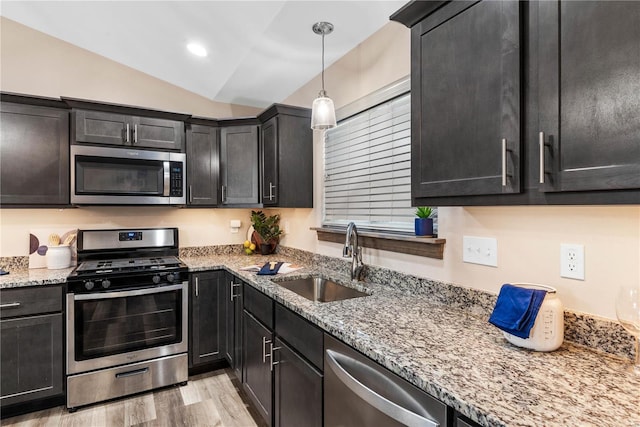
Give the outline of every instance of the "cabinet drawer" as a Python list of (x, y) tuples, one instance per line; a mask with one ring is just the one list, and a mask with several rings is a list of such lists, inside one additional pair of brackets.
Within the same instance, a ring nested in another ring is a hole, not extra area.
[(55, 286), (53, 287), (38, 287), (11, 289), (3, 289), (0, 293), (0, 318), (4, 318), (62, 311), (62, 286)]
[(250, 286), (245, 284), (244, 287), (244, 309), (252, 314), (265, 325), (270, 329), (273, 329), (273, 300)]
[(276, 304), (275, 319), (275, 328), (276, 334), (289, 344), (318, 368), (322, 371), (323, 363), (323, 332), (306, 320), (280, 304)]

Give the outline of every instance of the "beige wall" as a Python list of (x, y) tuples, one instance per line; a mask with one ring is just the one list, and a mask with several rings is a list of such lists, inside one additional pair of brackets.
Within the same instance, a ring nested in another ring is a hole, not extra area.
[[(640, 282), (640, 206), (556, 207), (515, 207), (442, 208), (439, 215), (440, 235), (447, 239), (444, 261), (368, 249), (364, 250), (364, 262), (414, 274), (496, 292), (502, 283), (512, 281), (540, 282), (556, 286), (565, 307), (614, 319), (613, 297), (620, 284)], [(252, 113), (239, 107), (216, 103), (2, 18), (1, 70), (0, 85), (1, 90), (57, 97), (63, 95), (211, 116), (243, 115)], [(29, 229), (52, 227), (176, 226), (180, 228), (181, 246), (235, 243), (242, 242), (249, 222), (249, 210), (92, 207), (66, 210), (0, 209), (0, 256), (27, 255)], [(399, 24), (390, 23), (330, 67), (326, 74), (326, 89), (339, 107), (409, 74), (409, 31)], [(289, 231), (282, 244), (334, 256), (341, 255), (340, 245), (317, 241), (309, 227), (320, 225), (322, 206), (322, 144), (319, 132), (314, 138), (315, 176), (315, 209), (282, 209), (283, 223)], [(461, 263), (462, 235), (495, 237), (498, 241), (498, 268)], [(578, 281), (559, 278), (559, 251), (560, 243), (585, 244), (586, 281)], [(321, 86), (317, 77), (281, 102), (309, 107)], [(240, 234), (231, 234), (228, 224), (230, 219), (242, 219), (243, 226)]]
[(4, 91), (57, 98), (63, 96), (94, 100), (190, 114), (200, 116), (221, 118), (254, 115), (261, 110), (251, 107), (214, 102), (208, 99), (68, 43), (32, 29), (9, 19), (0, 16), (0, 90)]
[[(366, 263), (497, 293), (502, 283), (509, 282), (531, 282), (548, 284), (558, 288), (560, 297), (567, 308), (615, 319), (614, 295), (622, 284), (640, 284), (640, 206), (634, 206), (516, 207), (449, 207), (439, 209), (439, 235), (447, 240), (444, 261), (365, 248), (363, 254)], [(338, 108), (409, 74), (410, 70), (409, 30), (397, 23), (390, 23), (326, 70), (326, 88)], [(288, 245), (333, 256), (341, 256), (341, 245), (317, 241), (314, 232), (307, 231), (310, 226), (320, 226), (322, 205), (322, 136), (319, 132), (315, 137), (315, 207), (313, 213), (284, 211), (282, 217), (290, 221), (292, 231)], [(498, 240), (498, 268), (462, 263), (462, 235), (494, 237)], [(582, 244), (585, 248), (585, 282), (560, 277), (560, 243)], [(309, 106), (321, 85), (317, 77), (288, 97), (284, 102), (299, 105)]]

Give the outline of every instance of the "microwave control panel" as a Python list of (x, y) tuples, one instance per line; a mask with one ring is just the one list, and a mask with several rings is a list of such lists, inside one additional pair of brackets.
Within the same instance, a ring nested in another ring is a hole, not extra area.
[(183, 197), (183, 186), (184, 168), (184, 164), (181, 162), (170, 162), (170, 197)]

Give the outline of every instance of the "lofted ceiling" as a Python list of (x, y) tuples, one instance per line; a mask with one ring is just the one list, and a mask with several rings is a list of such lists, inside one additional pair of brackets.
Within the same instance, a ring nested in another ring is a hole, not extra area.
[[(328, 21), (334, 24), (336, 30), (325, 38), (325, 61), (326, 67), (355, 47), (387, 23), (389, 16), (407, 1), (288, 1), (2, 1), (0, 12), (2, 16), (208, 98), (215, 101), (262, 107), (281, 101), (321, 72), (321, 37), (312, 32), (312, 25), (319, 21)], [(187, 51), (186, 44), (197, 41), (207, 49), (208, 57), (197, 57)]]

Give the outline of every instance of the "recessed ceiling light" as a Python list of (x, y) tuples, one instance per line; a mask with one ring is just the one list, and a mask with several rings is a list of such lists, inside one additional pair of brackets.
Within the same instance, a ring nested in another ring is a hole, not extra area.
[(193, 54), (200, 57), (205, 57), (207, 56), (207, 52), (205, 48), (201, 45), (197, 43), (190, 43), (187, 45), (187, 49)]

